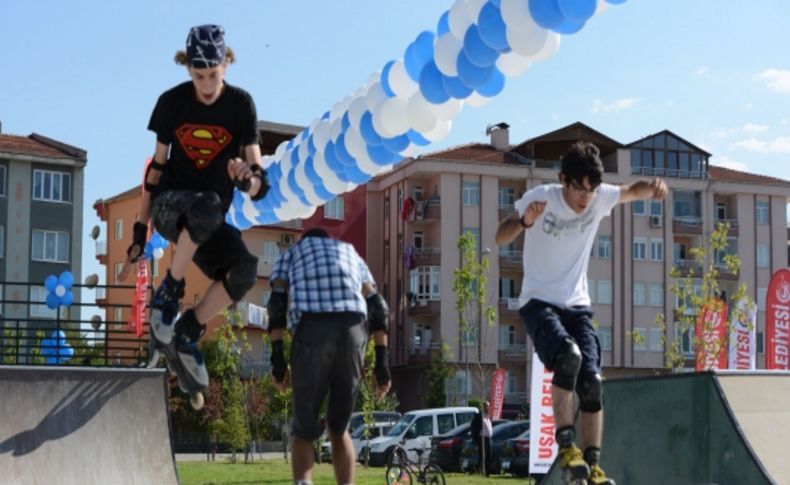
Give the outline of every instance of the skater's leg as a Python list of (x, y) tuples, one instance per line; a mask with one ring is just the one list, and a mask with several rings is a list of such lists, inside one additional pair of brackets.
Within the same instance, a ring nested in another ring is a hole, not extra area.
[(292, 466), (293, 478), (295, 482), (301, 481), (312, 481), (312, 470), (314, 463), (314, 450), (312, 440), (306, 440), (295, 435), (293, 440), (292, 451)]
[(603, 412), (602, 410), (595, 413), (581, 412), (580, 415), (581, 440), (582, 449), (585, 450), (591, 447), (600, 449), (602, 445), (603, 423)]
[(336, 483), (340, 484), (353, 483), (354, 477), (356, 458), (352, 442), (348, 431), (338, 435), (330, 430), (328, 432), (332, 447), (332, 465), (333, 465)]
[(177, 242), (177, 247), (174, 253), (170, 269), (172, 276), (177, 280), (183, 280), (187, 269), (198, 247), (198, 245), (191, 239), (187, 230), (183, 229), (180, 233)]

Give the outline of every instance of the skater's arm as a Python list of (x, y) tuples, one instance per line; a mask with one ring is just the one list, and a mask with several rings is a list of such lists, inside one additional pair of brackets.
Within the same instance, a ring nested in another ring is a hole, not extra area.
[(643, 179), (634, 182), (629, 185), (621, 187), (620, 197), (618, 203), (624, 203), (652, 198), (653, 199), (661, 200), (665, 198), (668, 192), (668, 188), (665, 182), (660, 178), (654, 178), (650, 180)]
[(497, 245), (506, 245), (513, 241), (523, 231), (532, 227), (538, 218), (543, 212), (546, 205), (546, 201), (533, 201), (527, 207), (523, 215), (519, 215), (518, 211), (512, 214), (501, 222), (498, 227), (495, 239)]
[[(138, 221), (147, 225), (150, 218), (151, 191), (145, 189), (145, 185), (154, 186), (158, 185), (162, 174), (162, 170), (156, 169), (149, 169), (146, 174), (144, 188), (142, 193), (140, 209), (138, 215)], [(153, 158), (153, 162), (163, 166), (167, 163), (168, 146), (158, 141), (157, 141)]]

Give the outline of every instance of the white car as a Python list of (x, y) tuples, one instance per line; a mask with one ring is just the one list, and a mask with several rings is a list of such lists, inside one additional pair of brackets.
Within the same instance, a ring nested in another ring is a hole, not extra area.
[[(352, 442), (355, 454), (361, 462), (365, 458), (359, 454), (365, 444), (369, 441), (379, 437), (387, 433), (396, 420), (391, 421), (382, 421), (367, 425), (363, 423), (356, 427), (351, 433)], [(327, 440), (322, 440), (320, 453), (322, 462), (331, 462), (331, 441)], [(369, 430), (368, 437), (363, 436), (366, 428)]]

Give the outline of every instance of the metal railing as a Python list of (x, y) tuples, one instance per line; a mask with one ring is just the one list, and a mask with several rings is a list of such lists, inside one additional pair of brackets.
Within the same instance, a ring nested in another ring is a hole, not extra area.
[(706, 171), (674, 169), (664, 168), (636, 167), (632, 167), (631, 172), (632, 175), (665, 177), (698, 179), (705, 180), (709, 178), (709, 173)]

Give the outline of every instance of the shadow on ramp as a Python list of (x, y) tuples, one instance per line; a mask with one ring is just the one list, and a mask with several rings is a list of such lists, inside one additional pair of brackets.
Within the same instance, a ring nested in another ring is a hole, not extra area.
[[(619, 484), (634, 485), (674, 484), (681, 485), (721, 484), (790, 484), (790, 461), (787, 454), (787, 438), (790, 434), (790, 373), (757, 371), (736, 373), (722, 372), (691, 373), (643, 378), (606, 380), (604, 386), (606, 399), (604, 423), (604, 442), (601, 467)], [(555, 463), (541, 484), (563, 484)]]

